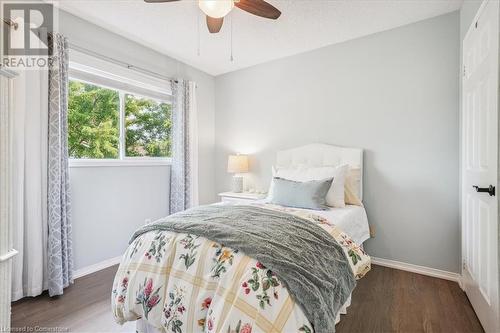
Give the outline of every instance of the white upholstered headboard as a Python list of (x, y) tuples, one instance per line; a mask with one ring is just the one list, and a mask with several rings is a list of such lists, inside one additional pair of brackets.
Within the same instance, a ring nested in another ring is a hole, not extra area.
[(337, 166), (344, 164), (350, 164), (352, 172), (360, 174), (355, 176), (356, 180), (355, 185), (356, 194), (362, 201), (363, 189), (363, 184), (362, 180), (363, 174), (363, 150), (358, 148), (351, 148), (315, 143), (277, 152), (277, 157), (276, 166), (280, 168), (309, 167), (314, 167)]

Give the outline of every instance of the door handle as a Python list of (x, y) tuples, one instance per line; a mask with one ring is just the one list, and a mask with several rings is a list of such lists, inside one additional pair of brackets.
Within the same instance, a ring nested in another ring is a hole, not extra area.
[(489, 187), (482, 188), (478, 186), (474, 185), (473, 184), (473, 188), (477, 191), (475, 192), (482, 192), (487, 193), (491, 196), (495, 196), (496, 192), (495, 191), (495, 186), (491, 185), (489, 185)]

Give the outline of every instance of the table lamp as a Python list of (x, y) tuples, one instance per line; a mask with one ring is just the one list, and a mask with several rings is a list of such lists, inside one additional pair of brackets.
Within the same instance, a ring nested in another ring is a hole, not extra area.
[(241, 155), (229, 155), (228, 160), (228, 166), (227, 171), (234, 174), (232, 184), (232, 192), (239, 193), (243, 191), (243, 177), (240, 173), (245, 173), (249, 171), (248, 162), (248, 155)]

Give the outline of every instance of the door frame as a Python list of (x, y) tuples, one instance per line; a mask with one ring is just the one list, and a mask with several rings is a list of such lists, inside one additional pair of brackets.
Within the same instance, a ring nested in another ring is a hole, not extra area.
[(11, 172), (13, 168), (11, 155), (13, 147), (12, 143), (13, 125), (12, 111), (13, 109), (13, 84), (12, 80), (18, 75), (14, 72), (4, 68), (0, 64), (0, 193), (3, 193), (0, 197), (0, 322), (6, 330), (10, 329), (11, 301), (11, 290), (12, 258), (19, 252), (12, 248), (12, 207), (11, 203), (12, 193), (12, 183)]

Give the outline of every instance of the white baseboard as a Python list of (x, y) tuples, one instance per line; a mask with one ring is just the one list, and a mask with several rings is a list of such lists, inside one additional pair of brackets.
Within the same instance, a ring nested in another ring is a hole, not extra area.
[[(461, 284), (461, 278), (460, 274), (422, 266), (386, 259), (374, 257), (370, 257), (373, 264), (396, 269), (420, 274), (443, 279), (453, 281)], [(118, 256), (77, 270), (74, 272), (73, 277), (75, 279), (88, 275), (120, 263), (122, 256)]]
[(460, 276), (458, 281), (459, 287), (460, 285), (461, 290), (465, 291), (465, 283), (463, 277), (464, 276)]
[(118, 256), (118, 257), (111, 258), (95, 264), (79, 269), (74, 271), (73, 276), (74, 279), (76, 279), (96, 272), (112, 266), (120, 263), (122, 256)]
[(387, 259), (372, 257), (371, 258), (373, 264), (392, 268), (401, 270), (420, 274), (443, 279), (452, 281), (460, 283), (460, 274), (452, 272), (416, 265), (397, 261)]

